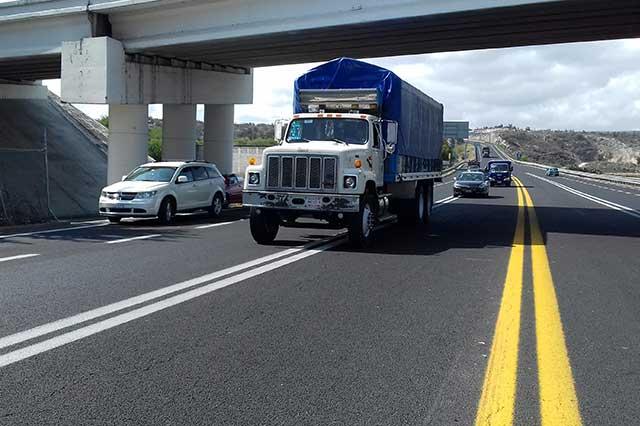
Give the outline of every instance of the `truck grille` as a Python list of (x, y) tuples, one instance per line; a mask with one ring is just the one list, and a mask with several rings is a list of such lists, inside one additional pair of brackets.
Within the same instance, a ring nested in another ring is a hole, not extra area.
[(336, 189), (337, 179), (337, 159), (333, 157), (289, 155), (271, 155), (267, 157), (267, 176), (266, 180), (268, 189), (280, 189), (303, 190), (308, 189), (320, 191), (328, 191)]

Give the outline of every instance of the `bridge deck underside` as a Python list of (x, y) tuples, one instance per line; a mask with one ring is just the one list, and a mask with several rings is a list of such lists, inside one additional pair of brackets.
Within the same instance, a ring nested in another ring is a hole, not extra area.
[[(184, 44), (167, 45), (137, 52), (127, 49), (129, 53), (139, 53), (219, 64), (254, 67), (321, 61), (340, 56), (361, 58), (534, 45), (640, 37), (640, 3), (620, 0), (606, 1), (588, 1), (567, 1), (406, 18), (375, 22), (269, 34), (264, 35)], [(26, 80), (60, 77), (60, 55), (53, 55), (0, 61), (0, 79)], [(122, 40), (126, 49), (128, 40)]]

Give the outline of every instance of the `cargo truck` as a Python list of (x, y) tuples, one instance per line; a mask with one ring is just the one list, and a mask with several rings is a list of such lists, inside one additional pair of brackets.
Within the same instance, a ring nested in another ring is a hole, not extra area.
[(401, 222), (416, 224), (428, 224), (432, 212), (434, 182), (441, 181), (442, 162), (440, 156), (443, 139), (443, 105), (404, 81), (389, 70), (349, 58), (339, 58), (312, 69), (295, 81), (293, 115), (290, 119), (275, 122), (275, 138), (280, 145), (264, 149), (261, 165), (251, 165), (247, 168), (242, 203), (250, 208), (250, 230), (256, 242), (266, 244), (274, 240), (281, 225), (289, 225), (302, 215), (326, 220), (338, 226), (347, 226), (350, 242), (359, 248), (370, 244), (377, 224), (396, 215)]

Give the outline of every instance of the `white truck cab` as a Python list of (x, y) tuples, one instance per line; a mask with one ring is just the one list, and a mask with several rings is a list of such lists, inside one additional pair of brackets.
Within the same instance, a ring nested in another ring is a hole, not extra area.
[(265, 149), (262, 164), (248, 167), (246, 173), (244, 199), (244, 204), (253, 207), (276, 207), (297, 210), (317, 210), (325, 212), (358, 212), (359, 199), (367, 186), (374, 189), (382, 186), (384, 175), (385, 145), (380, 137), (381, 120), (374, 115), (347, 113), (307, 113), (294, 115), (287, 127), (276, 127), (281, 145)]

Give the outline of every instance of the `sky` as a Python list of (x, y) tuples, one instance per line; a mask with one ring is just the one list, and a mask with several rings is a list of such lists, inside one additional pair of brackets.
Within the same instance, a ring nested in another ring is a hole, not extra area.
[[(364, 60), (390, 69), (403, 79), (442, 103), (445, 108), (445, 120), (469, 120), (472, 128), (505, 124), (542, 129), (605, 130), (640, 130), (640, 39), (609, 41), (418, 55), (368, 59)], [(297, 64), (254, 69), (254, 103), (250, 105), (237, 105), (235, 109), (235, 122), (270, 122), (291, 115), (293, 80), (317, 64)], [(77, 105), (94, 119), (107, 114), (107, 107), (102, 105)], [(162, 118), (161, 105), (150, 105), (150, 116)], [(53, 92), (59, 93), (59, 80), (49, 80), (45, 82)], [(198, 119), (203, 120), (203, 106), (198, 107)]]

